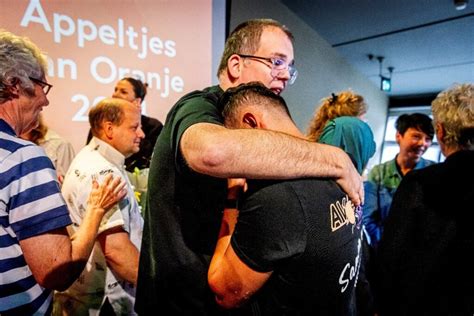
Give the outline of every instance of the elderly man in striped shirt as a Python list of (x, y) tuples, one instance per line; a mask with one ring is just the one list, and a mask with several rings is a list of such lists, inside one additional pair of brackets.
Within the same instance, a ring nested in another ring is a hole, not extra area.
[(118, 178), (108, 177), (100, 186), (95, 181), (89, 200), (83, 225), (70, 237), (66, 228), (71, 222), (66, 204), (62, 197), (53, 164), (41, 148), (28, 141), (22, 140), (18, 136), (37, 126), (39, 113), (49, 102), (46, 96), (52, 86), (45, 80), (46, 60), (36, 45), (26, 38), (17, 36), (6, 31), (0, 30), (0, 312), (1, 316), (12, 315), (47, 315), (51, 313), (52, 289), (64, 290), (79, 276), (85, 265), (93, 247), (101, 219), (108, 210), (124, 197), (126, 193), (123, 182)]

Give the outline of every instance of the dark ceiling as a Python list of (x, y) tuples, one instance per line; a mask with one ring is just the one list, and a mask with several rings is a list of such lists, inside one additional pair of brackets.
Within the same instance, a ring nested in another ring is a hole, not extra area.
[[(390, 76), (387, 67), (394, 67), (392, 75), (392, 90), (387, 94), (393, 97), (434, 94), (457, 82), (474, 82), (474, 1), (470, 2), (464, 10), (456, 10), (453, 0), (282, 0), (282, 2), (327, 41), (352, 65), (376, 84), (380, 86), (379, 65), (376, 56), (384, 56), (382, 71), (383, 76)], [(369, 53), (376, 57), (371, 60), (368, 57)]]

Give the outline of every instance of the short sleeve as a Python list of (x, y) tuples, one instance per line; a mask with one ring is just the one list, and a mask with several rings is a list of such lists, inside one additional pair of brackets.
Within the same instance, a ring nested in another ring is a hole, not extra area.
[[(40, 147), (31, 145), (33, 146), (26, 146), (12, 153), (7, 159), (15, 164), (4, 177), (10, 177), (9, 184), (6, 189), (9, 191), (9, 221), (13, 230), (17, 236), (19, 240), (42, 234), (49, 231), (69, 225), (71, 221), (67, 207), (61, 194), (55, 171), (51, 161)], [(10, 162), (4, 161), (5, 165)]]
[(182, 162), (179, 147), (180, 140), (184, 132), (191, 126), (198, 123), (208, 123), (220, 125), (223, 125), (223, 119), (218, 107), (218, 98), (221, 92), (220, 88), (213, 87), (210, 89), (219, 89), (216, 91), (210, 91), (192, 94), (188, 97), (184, 97), (177, 105), (173, 111), (171, 120), (166, 123), (170, 124), (171, 132), (171, 138), (170, 142), (175, 155), (175, 160), (178, 164)]
[[(89, 174), (85, 176), (77, 178), (72, 193), (69, 189), (73, 186), (68, 184), (67, 194), (65, 191), (64, 193), (66, 198), (70, 204), (70, 208), (71, 216), (76, 226), (79, 226), (82, 222), (88, 206), (88, 199), (92, 189), (92, 176)], [(122, 215), (121, 208), (126, 207), (128, 203), (127, 197), (109, 210), (106, 213), (102, 219), (97, 233), (99, 234), (110, 228), (124, 225), (124, 220)], [(108, 168), (97, 172), (99, 175), (97, 181), (101, 184), (107, 174), (112, 173), (114, 178), (123, 176), (118, 172), (112, 168)]]

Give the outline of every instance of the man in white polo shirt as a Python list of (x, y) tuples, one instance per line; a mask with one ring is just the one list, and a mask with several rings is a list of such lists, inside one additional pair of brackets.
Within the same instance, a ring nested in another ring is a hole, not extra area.
[(65, 292), (57, 293), (54, 314), (75, 314), (98, 315), (103, 309), (112, 308), (115, 314), (133, 314), (133, 308), (138, 268), (139, 252), (143, 226), (143, 222), (133, 189), (126, 175), (125, 166), (125, 158), (138, 151), (140, 142), (144, 136), (140, 122), (140, 108), (128, 101), (115, 98), (108, 98), (100, 102), (90, 110), (89, 117), (93, 137), (89, 144), (80, 151), (73, 161), (65, 177), (62, 192), (71, 212), (74, 229), (81, 225), (84, 207), (90, 186), (90, 178), (100, 178), (110, 174), (121, 177), (127, 181), (128, 192), (126, 198), (104, 217), (99, 228), (97, 241), (85, 269), (77, 281)]

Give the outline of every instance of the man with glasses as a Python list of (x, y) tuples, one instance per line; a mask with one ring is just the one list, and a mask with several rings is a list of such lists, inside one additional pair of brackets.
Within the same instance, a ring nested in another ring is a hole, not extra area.
[(52, 86), (45, 81), (46, 60), (36, 45), (26, 38), (0, 30), (0, 272), (0, 315), (51, 315), (52, 290), (64, 290), (72, 284), (84, 268), (93, 247), (100, 222), (108, 209), (114, 206), (126, 193), (123, 189), (125, 182), (120, 185), (120, 179), (113, 180), (108, 175), (98, 190), (97, 182), (93, 180), (93, 187), (84, 210), (84, 223), (71, 237), (68, 233), (67, 226), (72, 224), (67, 206), (61, 194), (55, 170), (51, 161), (40, 147), (19, 137), (37, 126), (40, 112), (49, 102), (46, 96)]
[(259, 81), (276, 94), (280, 94), (288, 84), (294, 82), (297, 73), (294, 67), (293, 36), (287, 28), (274, 20), (261, 19), (245, 22), (238, 26), (228, 38), (218, 71), (219, 85), (190, 93), (179, 100), (169, 113), (164, 127), (156, 143), (150, 169), (148, 188), (148, 198), (145, 209), (145, 221), (140, 260), (136, 306), (138, 314), (145, 314), (149, 311), (162, 311), (171, 315), (213, 315), (221, 313), (207, 284), (207, 273), (210, 259), (215, 247), (226, 196), (226, 177), (239, 177), (269, 179), (307, 177), (334, 177), (357, 205), (362, 201), (360, 178), (351, 161), (340, 149), (303, 140), (278, 132), (258, 130), (225, 129), (218, 100), (225, 90), (252, 81)]
[(250, 58), (261, 62), (265, 64), (271, 68), (271, 76), (275, 78), (279, 76), (283, 72), (288, 71), (290, 75), (288, 82), (291, 86), (295, 81), (297, 77), (298, 72), (294, 66), (294, 61), (290, 64), (285, 60), (283, 56), (281, 57), (275, 57), (269, 58), (251, 55), (241, 54), (236, 54), (243, 58)]
[(30, 80), (35, 83), (41, 86), (43, 91), (46, 96), (54, 85), (52, 85), (39, 79), (33, 78), (34, 77), (29, 77)]

